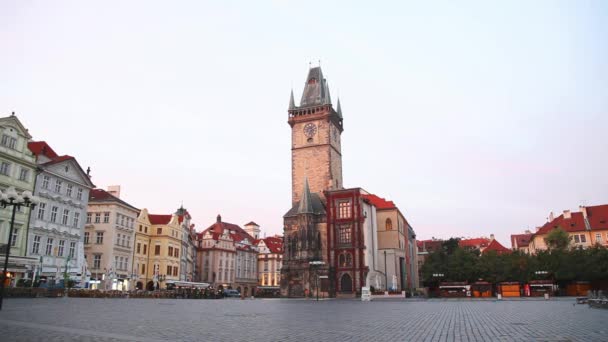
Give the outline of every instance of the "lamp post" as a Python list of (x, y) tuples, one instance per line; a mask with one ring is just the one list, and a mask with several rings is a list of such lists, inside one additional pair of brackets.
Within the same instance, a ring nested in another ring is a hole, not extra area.
[(7, 270), (14, 227), (15, 215), (18, 209), (23, 206), (34, 208), (38, 203), (38, 198), (32, 195), (31, 191), (27, 190), (19, 194), (17, 192), (14, 187), (9, 187), (6, 191), (2, 192), (0, 190), (0, 204), (4, 209), (8, 206), (12, 206), (12, 214), (8, 238), (6, 248), (4, 266), (2, 276), (2, 280), (0, 283), (0, 311), (2, 308), (3, 299), (4, 295), (4, 286), (7, 276)]
[(317, 267), (325, 264), (325, 262), (324, 261), (316, 260), (314, 261), (310, 261), (309, 264), (310, 265), (315, 269), (316, 283), (315, 281), (316, 293), (316, 299), (318, 302), (319, 298), (319, 290), (318, 281), (319, 283), (318, 269)]
[(387, 269), (387, 253), (385, 249), (384, 252), (384, 266), (385, 284), (385, 291), (388, 291), (388, 286)]

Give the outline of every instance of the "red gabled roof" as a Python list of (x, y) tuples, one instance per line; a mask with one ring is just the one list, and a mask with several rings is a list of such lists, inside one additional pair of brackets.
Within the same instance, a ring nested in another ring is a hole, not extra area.
[(363, 194), (360, 196), (367, 200), (378, 209), (380, 210), (385, 209), (395, 209), (397, 208), (393, 201), (388, 201), (385, 199), (377, 196), (373, 194)]
[(464, 248), (465, 247), (471, 247), (475, 248), (486, 247), (489, 245), (490, 241), (488, 238), (475, 238), (471, 239), (464, 239), (459, 241), (459, 246)]
[(172, 215), (167, 215), (149, 214), (148, 216), (151, 223), (151, 224), (155, 225), (162, 224), (167, 224), (171, 221)]
[(608, 229), (608, 205), (600, 205), (598, 206), (592, 206), (586, 207), (588, 218), (590, 224), (591, 230), (604, 230)]
[(529, 234), (517, 234), (511, 235), (511, 239), (512, 247), (515, 248), (515, 246), (520, 247), (524, 247), (528, 246), (532, 238), (533, 234), (531, 233)]
[(202, 232), (201, 232), (200, 238), (208, 231), (213, 234), (213, 239), (217, 240), (221, 234), (223, 234), (225, 230), (228, 230), (233, 241), (238, 242), (243, 240), (246, 238), (253, 243), (255, 239), (250, 235), (243, 229), (237, 225), (230, 223), (225, 222), (217, 221)]
[(282, 238), (274, 237), (268, 237), (263, 239), (264, 242), (266, 246), (267, 246), (271, 253), (276, 253), (278, 254), (283, 253), (283, 240)]
[(483, 253), (486, 253), (490, 251), (494, 251), (498, 254), (510, 253), (512, 251), (511, 250), (505, 247), (496, 240), (494, 238), (484, 250)]
[(570, 232), (585, 231), (586, 229), (583, 214), (580, 212), (574, 212), (570, 214), (570, 218), (564, 218), (563, 214), (555, 218), (551, 221), (544, 224), (536, 233), (537, 235), (541, 235), (549, 233), (552, 230), (559, 227), (565, 231)]
[(32, 153), (36, 156), (43, 155), (49, 158), (49, 159), (53, 159), (58, 157), (57, 153), (44, 141), (31, 141), (33, 142), (28, 142), (28, 147)]
[(33, 154), (38, 157), (38, 156), (43, 155), (50, 159), (50, 161), (44, 164), (50, 164), (72, 159), (76, 159), (72, 156), (67, 155), (59, 156), (45, 141), (41, 141), (37, 142), (33, 141), (28, 143), (28, 147)]
[[(582, 212), (571, 212), (570, 218), (565, 218), (563, 214), (544, 224), (535, 234), (540, 235), (546, 234), (555, 228), (559, 227), (568, 232), (572, 232), (585, 231), (587, 228), (585, 224), (584, 216)], [(591, 206), (585, 207), (587, 213), (587, 217), (591, 230), (603, 230), (608, 229), (608, 205), (599, 205), (597, 206)]]

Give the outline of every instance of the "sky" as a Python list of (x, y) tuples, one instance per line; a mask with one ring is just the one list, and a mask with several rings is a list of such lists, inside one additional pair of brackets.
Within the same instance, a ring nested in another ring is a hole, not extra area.
[(241, 224), (254, 220), (266, 235), (282, 233), (282, 217), (291, 205), (290, 128), (286, 121), (290, 89), (299, 100), (310, 64), (321, 65), (334, 101), (340, 97), (345, 130), (342, 136), (343, 172), (345, 187), (360, 187), (397, 203), (420, 239), (495, 235), (500, 242), (509, 247), (509, 235), (542, 225), (550, 212), (608, 203), (608, 1), (358, 1), (274, 1), (100, 1), (3, 1), (0, 5), (0, 116), (15, 112), (36, 140), (45, 140), (59, 153), (75, 156), (84, 169), (91, 167), (92, 180), (99, 188), (120, 184), (123, 199), (139, 208), (147, 208), (153, 213), (173, 213), (182, 203), (191, 213), (199, 231), (209, 226), (220, 213), (226, 222)]

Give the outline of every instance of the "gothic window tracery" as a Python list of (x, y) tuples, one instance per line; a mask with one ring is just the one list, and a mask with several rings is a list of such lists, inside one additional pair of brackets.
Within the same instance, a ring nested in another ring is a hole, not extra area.
[(349, 224), (342, 224), (338, 226), (338, 243), (341, 244), (350, 244), (352, 240), (352, 234), (351, 225)]

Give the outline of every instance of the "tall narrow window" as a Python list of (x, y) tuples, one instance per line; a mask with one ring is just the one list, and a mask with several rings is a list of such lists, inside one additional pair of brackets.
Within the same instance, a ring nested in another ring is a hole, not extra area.
[(16, 246), (17, 241), (19, 236), (19, 228), (16, 228), (16, 226), (13, 230), (13, 234), (11, 238), (11, 245), (12, 247)]
[(338, 242), (341, 244), (350, 244), (351, 242), (351, 226), (348, 224), (338, 225)]
[(55, 182), (55, 192), (60, 193), (61, 191), (62, 185), (62, 181), (58, 179), (56, 179)]
[(64, 209), (63, 211), (62, 222), (63, 225), (67, 225), (68, 223), (69, 215), (69, 211), (68, 209)]
[(93, 266), (94, 269), (100, 269), (101, 267), (101, 255), (94, 255), (94, 259)]
[(110, 213), (108, 212), (104, 212), (103, 224), (104, 223), (109, 223), (110, 215)]
[(65, 240), (59, 240), (58, 249), (58, 251), (57, 256), (62, 257), (63, 257), (65, 245)]
[(103, 237), (104, 233), (102, 232), (96, 232), (96, 244), (103, 244)]
[(351, 205), (349, 201), (342, 201), (338, 202), (338, 207), (339, 211), (338, 213), (338, 217), (343, 219), (346, 218), (350, 218), (351, 216)]
[(83, 189), (82, 188), (78, 188), (77, 193), (77, 198), (78, 200), (82, 200), (83, 193)]
[(75, 257), (75, 253), (76, 243), (77, 242), (74, 241), (70, 242), (69, 257), (73, 259)]
[(101, 221), (101, 213), (95, 213), (95, 223), (100, 223)]
[(75, 212), (74, 214), (73, 221), (73, 225), (74, 227), (78, 227), (79, 223), (80, 212), (79, 214), (79, 212)]
[(39, 254), (40, 243), (41, 241), (41, 236), (37, 235), (35, 235), (33, 240), (32, 249), (32, 254)]
[(46, 205), (47, 204), (42, 202), (38, 204), (38, 211), (37, 218), (41, 220), (44, 220)]
[(46, 248), (45, 255), (52, 255), (53, 249), (53, 238), (47, 238), (47, 243)]
[(72, 195), (73, 190), (73, 186), (72, 184), (68, 184), (66, 190), (66, 195), (69, 197), (73, 196)]
[(160, 250), (161, 246), (159, 245), (155, 245), (155, 255), (160, 255)]
[(48, 189), (49, 187), (50, 177), (46, 175), (43, 176), (42, 187), (44, 189)]
[(53, 223), (55, 223), (57, 218), (58, 208), (59, 207), (53, 206), (51, 212), (51, 216), (50, 221)]
[(91, 223), (92, 221), (92, 213), (88, 212), (87, 211), (87, 216), (86, 223)]
[(90, 233), (88, 232), (84, 232), (84, 244), (89, 244), (90, 238)]
[(19, 178), (19, 180), (26, 182), (29, 180), (29, 170), (27, 169), (21, 168)]
[(393, 228), (392, 224), (392, 220), (389, 218), (387, 218), (385, 224), (386, 231), (387, 230), (392, 230)]
[(0, 173), (7, 176), (10, 176), (10, 170), (11, 164), (3, 161), (0, 165)]

